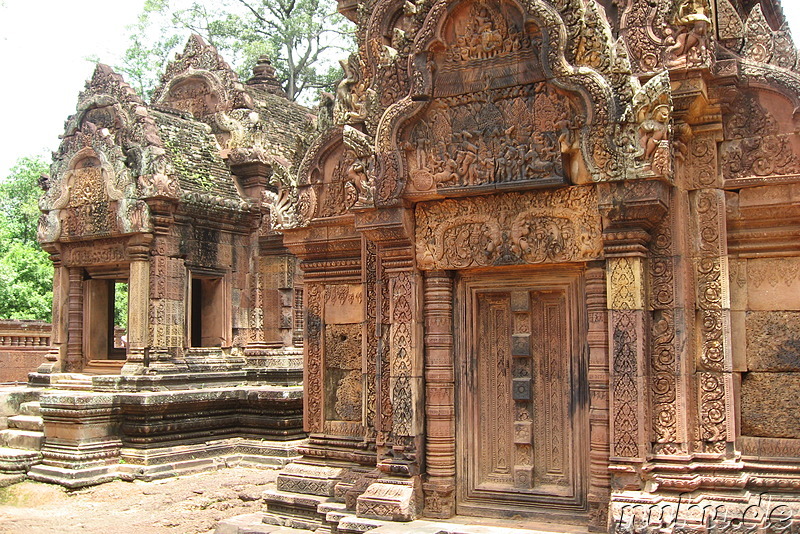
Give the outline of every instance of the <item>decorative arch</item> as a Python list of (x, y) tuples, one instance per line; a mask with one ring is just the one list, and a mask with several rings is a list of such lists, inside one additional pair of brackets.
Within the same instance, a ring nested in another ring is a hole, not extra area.
[[(377, 172), (377, 205), (394, 205), (407, 190), (411, 169), (403, 152), (403, 136), (408, 126), (428, 112), (436, 100), (444, 98), (467, 100), (479, 93), (508, 92), (533, 85), (550, 88), (575, 103), (580, 122), (573, 117), (560, 125), (555, 149), (566, 154), (573, 150), (586, 170), (585, 182), (621, 179), (621, 164), (613, 139), (615, 118), (618, 114), (611, 85), (594, 69), (570, 65), (566, 58), (567, 33), (565, 24), (556, 9), (541, 0), (495, 0), (491, 2), (438, 0), (430, 10), (414, 41), (408, 65), (410, 87), (408, 95), (391, 105), (380, 120), (376, 134)], [(475, 50), (470, 50), (470, 43), (458, 42), (459, 24), (480, 33)], [(447, 65), (450, 60), (462, 60), (460, 80), (456, 65)], [(549, 150), (553, 149), (554, 128), (547, 141)], [(478, 15), (478, 21), (471, 16), (473, 9)], [(369, 25), (376, 29), (381, 27), (377, 22)], [(392, 13), (376, 8), (376, 13)]]
[(137, 183), (127, 167), (125, 154), (120, 146), (115, 143), (109, 131), (105, 129), (99, 129), (90, 121), (62, 142), (61, 151), (62, 158), (53, 164), (53, 177), (49, 182), (47, 191), (40, 201), (40, 207), (43, 213), (39, 227), (39, 240), (44, 243), (51, 243), (66, 238), (74, 239), (127, 234), (151, 231), (149, 208), (139, 197)]
[(215, 114), (220, 111), (228, 111), (230, 106), (221, 83), (210, 71), (191, 71), (177, 76), (169, 81), (161, 97), (157, 103), (164, 106), (191, 114), (197, 117), (203, 117)]
[(179, 111), (190, 112), (197, 118), (205, 118), (220, 112), (227, 112), (238, 108), (252, 109), (254, 105), (252, 98), (246, 92), (237, 75), (218, 53), (216, 48), (206, 43), (200, 36), (195, 34), (189, 38), (182, 54), (178, 55), (175, 60), (169, 63), (159, 85), (154, 91), (153, 102)]

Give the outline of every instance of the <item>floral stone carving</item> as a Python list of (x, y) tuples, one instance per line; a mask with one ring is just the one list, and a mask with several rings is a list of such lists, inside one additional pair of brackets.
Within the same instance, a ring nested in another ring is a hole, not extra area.
[(529, 264), (586, 261), (600, 258), (602, 247), (600, 216), (597, 211), (597, 196), (592, 187), (574, 187), (562, 190), (521, 193), (509, 193), (504, 195), (444, 201), (436, 203), (423, 203), (417, 206), (416, 215), (417, 261), (420, 268), (425, 270), (458, 269), (496, 265)]

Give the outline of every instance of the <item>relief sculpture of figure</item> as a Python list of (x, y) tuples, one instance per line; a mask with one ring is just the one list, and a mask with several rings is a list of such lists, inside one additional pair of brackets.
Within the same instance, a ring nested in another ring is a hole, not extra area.
[(373, 202), (374, 196), (374, 184), (368, 175), (366, 167), (364, 163), (361, 159), (356, 159), (347, 171), (347, 178), (349, 182), (353, 183), (358, 193), (358, 203), (361, 205), (369, 205)]
[(338, 84), (336, 90), (336, 100), (334, 110), (334, 120), (339, 124), (351, 124), (357, 122), (363, 122), (366, 115), (366, 104), (364, 100), (363, 86), (358, 83), (357, 69), (358, 69), (357, 59), (351, 56), (350, 60), (341, 60), (340, 63), (344, 72), (344, 77)]
[(667, 104), (657, 105), (651, 114), (650, 118), (643, 121), (640, 127), (640, 143), (644, 151), (643, 157), (645, 161), (651, 161), (661, 141), (668, 140), (669, 134), (669, 123), (670, 109)]
[(675, 18), (675, 23), (680, 29), (674, 43), (668, 50), (670, 65), (676, 65), (685, 62), (689, 64), (701, 62), (703, 53), (706, 49), (707, 39), (707, 32), (711, 25), (711, 21), (708, 15), (709, 9), (708, 0), (683, 0), (679, 6)]

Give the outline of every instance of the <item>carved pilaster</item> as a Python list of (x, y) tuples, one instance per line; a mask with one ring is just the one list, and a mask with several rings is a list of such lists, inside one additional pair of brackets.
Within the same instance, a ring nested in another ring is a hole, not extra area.
[(131, 260), (129, 271), (128, 291), (129, 297), (128, 326), (128, 346), (126, 362), (121, 372), (126, 375), (141, 374), (144, 370), (146, 352), (149, 352), (150, 341), (149, 308), (150, 286), (150, 264), (149, 259), (150, 245), (153, 239), (152, 234), (141, 234), (134, 237), (128, 244), (127, 253)]
[(733, 412), (733, 366), (730, 342), (730, 327), (731, 321), (726, 231), (725, 226), (725, 199), (723, 191), (715, 189), (701, 189), (690, 193), (693, 224), (693, 259), (696, 287), (696, 317), (698, 333), (697, 375), (699, 418), (700, 425), (698, 438), (702, 452), (725, 454), (727, 442), (733, 442), (735, 438), (735, 418)]
[(322, 403), (324, 399), (322, 369), (323, 340), (322, 335), (322, 315), (324, 291), (322, 284), (316, 283), (307, 283), (306, 288), (305, 348), (304, 385), (304, 413), (305, 431), (310, 433), (323, 431), (323, 408)]
[(419, 274), (411, 268), (410, 254), (404, 258), (388, 257), (382, 258), (384, 278), (389, 297), (389, 328), (388, 337), (390, 376), (389, 383), (392, 410), (391, 443), (391, 454), (384, 458), (378, 466), (384, 473), (408, 476), (419, 474), (419, 462), (421, 426), (423, 420), (417, 408), (421, 403), (422, 388), (421, 341), (420, 314), (418, 309), (420, 301), (418, 293), (422, 285)]
[(377, 256), (375, 243), (365, 238), (362, 241), (362, 256), (364, 263), (362, 274), (362, 280), (364, 285), (365, 301), (365, 318), (362, 336), (365, 341), (362, 346), (363, 367), (366, 375), (365, 392), (365, 425), (369, 430), (370, 438), (374, 439), (376, 421), (379, 416), (377, 408), (378, 345), (378, 298), (379, 288), (377, 282)]
[(686, 237), (683, 228), (687, 219), (686, 194), (676, 189), (673, 193), (669, 215), (654, 230), (650, 250), (648, 274), (649, 301), (648, 305), (653, 314), (651, 329), (650, 390), (653, 409), (651, 430), (652, 452), (658, 456), (674, 456), (688, 453), (688, 427), (687, 407), (695, 404), (687, 398), (693, 365), (687, 365), (690, 349), (682, 333), (691, 331), (692, 312), (688, 308), (691, 304), (691, 291), (688, 287), (692, 277), (684, 259), (687, 254)]
[(84, 275), (83, 269), (79, 267), (69, 267), (68, 324), (67, 349), (66, 361), (63, 366), (63, 371), (68, 372), (77, 372), (81, 370), (83, 365), (83, 280)]
[(69, 268), (63, 265), (60, 253), (56, 250), (48, 250), (51, 254), (51, 259), (54, 264), (52, 317), (52, 330), (51, 345), (57, 348), (57, 351), (52, 351), (47, 362), (42, 364), (36, 371), (40, 373), (47, 373), (58, 372), (64, 364), (68, 342), (69, 315), (68, 311), (69, 303)]
[(646, 319), (643, 307), (643, 259), (638, 257), (620, 257), (607, 259), (607, 277), (609, 320), (609, 339), (612, 359), (610, 367), (611, 375), (611, 410), (612, 416), (611, 439), (611, 456), (618, 459), (640, 461), (645, 455), (647, 412), (645, 382), (646, 364), (644, 351), (646, 331)]
[(424, 514), (429, 517), (448, 518), (455, 514), (454, 492), (455, 488), (455, 432), (453, 326), (453, 280), (448, 271), (431, 271), (425, 273), (424, 299), (425, 333), (426, 452), (427, 480), (423, 487), (425, 491), (425, 503)]
[(604, 246), (607, 258), (606, 267), (609, 349), (611, 423), (610, 436), (610, 457), (620, 464), (612, 466), (612, 471), (622, 476), (619, 485), (637, 487), (640, 483), (633, 465), (643, 462), (648, 451), (649, 431), (648, 427), (649, 415), (649, 367), (646, 348), (649, 344), (649, 315), (646, 309), (645, 291), (647, 246), (653, 229), (664, 218), (669, 206), (669, 185), (662, 182), (652, 181), (641, 181), (622, 184), (603, 184), (599, 187), (600, 209), (606, 220), (604, 235)]

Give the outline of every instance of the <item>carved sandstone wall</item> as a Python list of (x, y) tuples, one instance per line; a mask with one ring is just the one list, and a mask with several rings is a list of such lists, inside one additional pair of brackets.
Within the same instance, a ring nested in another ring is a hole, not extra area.
[(52, 324), (35, 321), (0, 320), (0, 382), (21, 382), (26, 383), (28, 379), (28, 373), (34, 371), (39, 365), (45, 361), (45, 356), (51, 349), (51, 341)]

